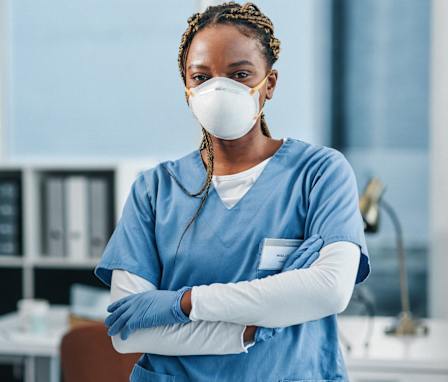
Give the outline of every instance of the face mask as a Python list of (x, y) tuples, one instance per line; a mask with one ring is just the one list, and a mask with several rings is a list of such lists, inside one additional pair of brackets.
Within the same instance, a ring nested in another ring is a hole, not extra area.
[(270, 72), (270, 70), (263, 80), (255, 87), (251, 88), (237, 81), (224, 77), (214, 77), (193, 88), (184, 88), (188, 97), (188, 104), (193, 114), (200, 124), (211, 134), (222, 139), (231, 140), (239, 138), (243, 136), (251, 130), (261, 113), (263, 109), (259, 110), (259, 90), (265, 82)]

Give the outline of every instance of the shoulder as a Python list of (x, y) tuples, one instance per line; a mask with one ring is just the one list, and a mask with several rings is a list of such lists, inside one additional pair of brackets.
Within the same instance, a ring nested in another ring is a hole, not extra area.
[(351, 170), (351, 165), (343, 153), (336, 149), (328, 146), (311, 143), (296, 138), (292, 138), (292, 163), (297, 165), (306, 170), (307, 173), (312, 176), (319, 176), (325, 173), (331, 172), (337, 169)]
[(173, 181), (173, 176), (180, 180), (188, 179), (189, 174), (191, 177), (191, 172), (195, 165), (197, 150), (193, 150), (184, 155), (179, 158), (161, 161), (157, 164), (140, 170), (133, 183), (133, 188), (137, 188), (138, 191), (148, 194), (152, 198), (156, 197), (159, 189), (162, 188)]

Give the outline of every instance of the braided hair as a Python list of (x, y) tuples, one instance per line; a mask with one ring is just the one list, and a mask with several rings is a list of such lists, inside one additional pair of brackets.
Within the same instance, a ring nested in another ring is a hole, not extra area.
[[(273, 64), (278, 60), (280, 49), (280, 42), (274, 35), (274, 26), (270, 19), (262, 13), (256, 5), (250, 2), (241, 4), (232, 1), (213, 6), (209, 6), (202, 12), (197, 12), (188, 18), (188, 26), (182, 36), (179, 48), (178, 57), (178, 65), (184, 84), (186, 84), (186, 72), (185, 67), (188, 50), (195, 34), (200, 30), (207, 26), (215, 24), (228, 24), (236, 26), (242, 33), (249, 37), (257, 39), (260, 43), (268, 68), (272, 68)], [(176, 250), (177, 255), (180, 244), (185, 233), (199, 213), (207, 198), (209, 189), (211, 184), (214, 165), (214, 151), (211, 137), (209, 132), (202, 127), (202, 139), (200, 145), (199, 150), (206, 149), (208, 161), (207, 162), (207, 177), (204, 183), (198, 192), (194, 193), (189, 192), (177, 179), (170, 171), (170, 174), (185, 193), (193, 197), (196, 197), (205, 191), (198, 208), (186, 227), (181, 237)], [(263, 134), (268, 137), (271, 137), (267, 124), (264, 118), (264, 114), (262, 111), (261, 118), (261, 129)], [(185, 93), (186, 100), (188, 103), (188, 97)]]

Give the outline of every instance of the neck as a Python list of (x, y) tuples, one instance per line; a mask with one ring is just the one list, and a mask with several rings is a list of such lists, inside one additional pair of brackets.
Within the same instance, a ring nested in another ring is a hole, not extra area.
[[(282, 140), (276, 140), (268, 137), (263, 134), (260, 127), (260, 121), (259, 119), (250, 132), (240, 138), (233, 140), (225, 140), (211, 136), (214, 152), (214, 175), (226, 175), (245, 170), (259, 163), (273, 154), (278, 148), (282, 144)], [(207, 154), (205, 148), (201, 153), (203, 161), (207, 166)]]

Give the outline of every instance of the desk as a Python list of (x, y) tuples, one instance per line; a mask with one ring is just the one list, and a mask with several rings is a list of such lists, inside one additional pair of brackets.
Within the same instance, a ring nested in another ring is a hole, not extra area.
[[(376, 317), (373, 321), (373, 330), (369, 348), (365, 349), (363, 345), (368, 329), (368, 318), (364, 317), (339, 315), (338, 320), (341, 338), (345, 337), (351, 346), (351, 351), (347, 351), (341, 341), (341, 347), (343, 351), (351, 382), (448, 382), (448, 321), (430, 319), (425, 321), (429, 327), (429, 336), (420, 338), (403, 338), (386, 336), (383, 332), (384, 328), (390, 324), (392, 319), (388, 317)], [(17, 313), (15, 312), (0, 317), (0, 355), (21, 357), (25, 357), (25, 382), (36, 382), (35, 363), (35, 357), (41, 356), (50, 358), (49, 377), (50, 382), (60, 382), (59, 344), (64, 334), (69, 329), (68, 320), (68, 306), (60, 305), (52, 305), (50, 309), (50, 333), (44, 337), (27, 338), (18, 336), (13, 334), (17, 327)]]
[[(448, 382), (448, 320), (424, 319), (429, 328), (428, 336), (411, 338), (389, 336), (384, 334), (384, 328), (391, 324), (391, 317), (378, 316), (373, 319), (373, 329), (369, 347), (366, 349), (363, 345), (368, 333), (368, 317), (347, 316), (339, 315), (338, 322), (341, 344), (350, 378), (350, 382)], [(346, 351), (343, 340), (344, 336), (351, 345), (351, 351)]]
[(60, 341), (69, 327), (68, 316), (69, 311), (68, 306), (62, 305), (52, 305), (50, 308), (49, 321), (50, 332), (44, 336), (29, 336), (21, 335), (18, 329), (18, 316), (17, 312), (13, 312), (0, 317), (0, 356), (5, 359), (15, 359), (24, 360), (25, 368), (25, 375), (24, 382), (33, 382), (38, 381), (36, 373), (36, 357), (44, 357), (49, 358), (49, 371), (48, 369), (49, 382), (60, 382), (60, 373), (59, 350)]

